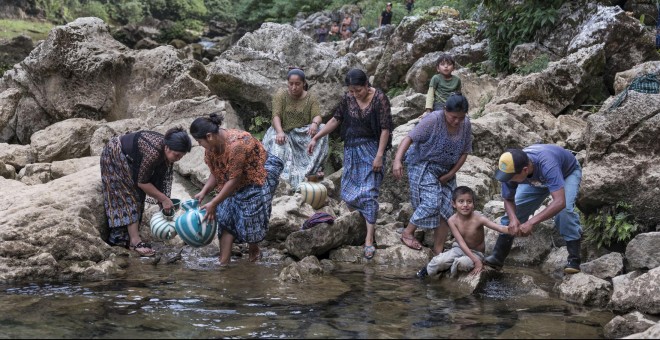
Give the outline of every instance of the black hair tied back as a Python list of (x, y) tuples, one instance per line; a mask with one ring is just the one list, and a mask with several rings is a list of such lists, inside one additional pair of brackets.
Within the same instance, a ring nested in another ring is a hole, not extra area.
[(191, 151), (192, 144), (190, 139), (188, 135), (183, 128), (179, 127), (169, 129), (165, 134), (164, 139), (166, 145), (173, 151), (187, 153)]
[(219, 129), (223, 122), (224, 116), (214, 112), (209, 115), (209, 117), (202, 117), (196, 118), (193, 122), (190, 127), (190, 134), (196, 139), (204, 139), (208, 133), (214, 134), (219, 132)]
[(444, 107), (447, 112), (459, 112), (466, 113), (468, 112), (469, 106), (467, 99), (459, 92), (454, 92), (448, 97)]

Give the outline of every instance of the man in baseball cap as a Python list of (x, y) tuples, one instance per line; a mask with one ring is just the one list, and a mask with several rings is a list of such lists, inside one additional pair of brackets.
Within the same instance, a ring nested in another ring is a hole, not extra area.
[[(581, 167), (573, 154), (560, 146), (549, 144), (536, 144), (523, 149), (507, 149), (500, 157), (495, 177), (501, 184), (506, 214), (501, 220), (501, 225), (508, 225), (512, 235), (527, 236), (531, 234), (533, 226), (554, 217), (555, 223), (566, 242), (569, 255), (564, 271), (567, 275), (580, 272), (580, 251), (582, 232), (579, 216), (575, 210), (575, 202), (578, 193), (582, 175)], [(501, 268), (512, 246), (514, 236), (500, 233), (492, 254), (484, 259), (485, 264), (495, 268)], [(539, 208), (549, 195), (553, 198), (546, 208), (530, 218)]]

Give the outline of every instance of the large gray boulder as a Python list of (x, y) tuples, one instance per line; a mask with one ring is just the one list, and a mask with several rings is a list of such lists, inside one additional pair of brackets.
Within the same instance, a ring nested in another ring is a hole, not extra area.
[(613, 292), (611, 298), (610, 307), (619, 312), (626, 312), (634, 310), (650, 314), (660, 314), (660, 267), (657, 267), (645, 273), (637, 271), (628, 274), (618, 276), (612, 279), (613, 287)]
[(614, 278), (622, 273), (624, 269), (624, 259), (622, 254), (617, 252), (613, 252), (602, 256), (592, 261), (580, 264), (580, 268), (583, 273), (592, 275), (605, 280)]
[(100, 169), (96, 166), (42, 185), (27, 186), (19, 182), (0, 178), (0, 269), (0, 281), (4, 282), (44, 280), (61, 280), (72, 279), (95, 280), (106, 278), (119, 272), (119, 264), (113, 260), (111, 247), (101, 239), (105, 229), (105, 214), (101, 192)]
[(603, 206), (615, 206), (620, 202), (628, 202), (631, 197), (635, 197), (635, 203), (631, 204), (628, 211), (638, 222), (648, 226), (654, 226), (660, 223), (660, 202), (657, 198), (657, 191), (649, 188), (660, 188), (660, 167), (657, 161), (660, 154), (660, 144), (648, 142), (660, 133), (660, 117), (657, 113), (660, 106), (660, 94), (642, 94), (631, 90), (622, 105), (615, 109), (608, 110), (611, 101), (605, 102), (601, 111), (588, 117), (588, 125), (585, 137), (587, 151), (581, 186), (581, 195), (577, 203), (583, 212), (590, 213)]
[(246, 34), (233, 46), (218, 57), (207, 67), (208, 71), (206, 82), (213, 93), (240, 106), (234, 109), (247, 115), (243, 117), (246, 127), (250, 118), (259, 115), (269, 118), (272, 102), (272, 97), (276, 90), (286, 86), (286, 76), (290, 66), (303, 67), (311, 91), (318, 95), (322, 112), (326, 116), (337, 105), (343, 94), (342, 84), (346, 72), (352, 68), (363, 68), (356, 56), (352, 52), (340, 57), (331, 46), (324, 44), (317, 44), (315, 40), (291, 26), (273, 23), (264, 23), (258, 30)]
[(595, 306), (599, 306), (603, 307), (607, 305), (612, 288), (612, 284), (606, 281), (590, 275), (582, 273), (573, 274), (565, 276), (562, 282), (557, 288), (560, 298), (572, 302), (584, 305)]
[(605, 51), (607, 51), (602, 75), (606, 85), (611, 90), (615, 74), (628, 69), (633, 65), (639, 64), (651, 60), (659, 60), (660, 56), (654, 49), (652, 32), (645, 29), (638, 19), (627, 15), (619, 6), (604, 6), (596, 3), (566, 2), (559, 11), (557, 23), (554, 27), (549, 27), (537, 33), (536, 39), (558, 56), (566, 56), (581, 49), (602, 44)]
[(627, 244), (625, 253), (629, 266), (632, 270), (643, 269), (652, 269), (660, 266), (660, 247), (658, 246), (660, 243), (660, 232), (651, 232), (637, 235)]
[(287, 238), (284, 245), (289, 254), (297, 258), (302, 259), (310, 255), (318, 256), (326, 254), (331, 250), (339, 247), (343, 245), (358, 245), (364, 242), (366, 234), (366, 229), (365, 220), (357, 210), (352, 213), (338, 217), (333, 224), (320, 224), (312, 228), (291, 233)]
[(67, 159), (85, 157), (90, 155), (90, 143), (93, 132), (97, 126), (97, 122), (88, 119), (80, 118), (72, 118), (54, 124), (44, 129), (33, 134), (31, 140), (31, 146), (35, 153), (37, 162), (48, 162), (65, 160)]
[(637, 333), (643, 332), (652, 327), (658, 322), (658, 318), (645, 315), (636, 311), (620, 316), (616, 316), (604, 326), (604, 336), (611, 339), (616, 338), (622, 338)]

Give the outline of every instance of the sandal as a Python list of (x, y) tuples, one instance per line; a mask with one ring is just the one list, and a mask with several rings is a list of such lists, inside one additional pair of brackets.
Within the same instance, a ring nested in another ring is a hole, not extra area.
[(415, 250), (421, 250), (422, 246), (419, 242), (415, 237), (406, 237), (406, 236), (402, 234), (400, 240), (408, 247)]
[[(145, 257), (151, 257), (155, 255), (155, 251), (152, 249), (150, 244), (141, 241), (134, 245), (130, 245), (130, 249), (136, 251), (140, 256)], [(137, 249), (139, 249), (146, 249), (148, 250), (143, 250), (141, 251)]]
[(375, 254), (376, 250), (375, 246), (371, 245), (373, 246), (365, 246), (364, 249), (363, 254), (366, 259), (369, 260), (373, 258)]

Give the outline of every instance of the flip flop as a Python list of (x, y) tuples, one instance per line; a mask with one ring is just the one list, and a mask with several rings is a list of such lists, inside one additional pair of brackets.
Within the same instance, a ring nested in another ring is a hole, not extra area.
[(364, 249), (364, 254), (363, 254), (366, 259), (371, 259), (374, 257), (376, 250), (376, 249), (373, 245), (371, 246), (365, 246)]
[(415, 237), (406, 237), (406, 236), (402, 234), (400, 238), (401, 241), (408, 247), (415, 250), (421, 250), (423, 246), (419, 243)]

